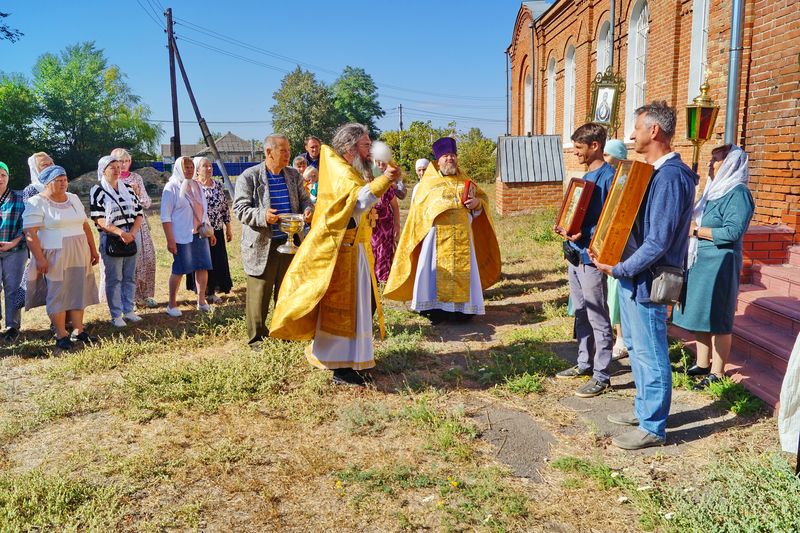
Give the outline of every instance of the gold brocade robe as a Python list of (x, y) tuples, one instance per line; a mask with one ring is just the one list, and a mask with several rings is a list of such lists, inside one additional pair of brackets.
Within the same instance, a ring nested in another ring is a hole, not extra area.
[[(282, 282), (270, 327), (270, 336), (287, 340), (309, 340), (314, 338), (318, 319), (322, 330), (337, 336), (356, 337), (356, 300), (358, 253), (358, 243), (363, 243), (370, 266), (374, 297), (383, 336), (383, 317), (377, 293), (377, 283), (374, 273), (374, 260), (370, 243), (371, 233), (367, 210), (362, 216), (357, 227), (347, 229), (355, 207), (359, 191), (367, 184), (351, 165), (324, 144), (321, 149), (317, 202), (311, 228), (290, 265)], [(369, 183), (373, 195), (380, 197), (391, 185), (387, 177), (382, 176)]]
[[(384, 293), (385, 298), (402, 301), (412, 300), (418, 260), (422, 242), (433, 226), (437, 227), (437, 300), (450, 302), (466, 302), (469, 298), (470, 263), (469, 220), (468, 211), (460, 201), (468, 178), (460, 172), (455, 176), (442, 176), (435, 164), (431, 162), (416, 190), (400, 239)], [(482, 288), (486, 289), (499, 280), (501, 269), (500, 251), (489, 209), (488, 196), (476, 186), (476, 196), (481, 202), (482, 211), (472, 222), (471, 227)]]

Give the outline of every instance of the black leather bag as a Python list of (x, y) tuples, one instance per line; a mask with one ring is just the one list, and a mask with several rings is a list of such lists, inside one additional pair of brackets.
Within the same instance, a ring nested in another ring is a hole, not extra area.
[(134, 255), (138, 252), (137, 247), (135, 239), (126, 245), (120, 237), (112, 234), (106, 234), (105, 250), (108, 257), (129, 257)]
[(564, 257), (569, 263), (576, 267), (581, 264), (581, 254), (578, 250), (571, 246), (569, 241), (563, 241), (562, 245)]

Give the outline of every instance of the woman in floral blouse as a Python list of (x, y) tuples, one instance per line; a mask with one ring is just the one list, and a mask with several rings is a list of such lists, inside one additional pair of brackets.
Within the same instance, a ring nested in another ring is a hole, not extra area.
[[(219, 303), (222, 299), (215, 293), (228, 293), (232, 288), (232, 282), (230, 274), (226, 244), (233, 239), (230, 214), (230, 204), (221, 183), (213, 178), (213, 167), (211, 161), (204, 157), (195, 157), (194, 161), (196, 172), (194, 179), (200, 184), (208, 205), (208, 217), (216, 237), (216, 244), (210, 248), (213, 269), (208, 272), (208, 282), (206, 292), (207, 300), (211, 303)], [(193, 276), (187, 276), (187, 289), (196, 291)]]
[[(140, 231), (137, 235), (137, 246), (138, 252), (136, 266), (136, 284), (135, 299), (138, 304), (142, 304), (149, 308), (153, 308), (158, 305), (154, 299), (155, 289), (156, 255), (147, 218), (144, 215)], [(138, 173), (130, 172), (131, 156), (124, 148), (116, 148), (110, 154), (121, 162), (121, 172), (119, 180), (132, 189), (138, 198), (143, 210), (151, 207), (152, 201), (147, 192), (142, 178)]]

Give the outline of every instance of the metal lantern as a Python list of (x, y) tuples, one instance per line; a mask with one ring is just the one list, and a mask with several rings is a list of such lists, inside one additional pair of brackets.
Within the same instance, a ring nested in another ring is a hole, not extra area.
[(694, 147), (692, 163), (692, 170), (697, 172), (700, 149), (703, 144), (711, 138), (719, 110), (719, 106), (708, 96), (709, 86), (707, 81), (700, 86), (701, 94), (694, 98), (692, 103), (687, 105), (687, 139), (692, 141)]

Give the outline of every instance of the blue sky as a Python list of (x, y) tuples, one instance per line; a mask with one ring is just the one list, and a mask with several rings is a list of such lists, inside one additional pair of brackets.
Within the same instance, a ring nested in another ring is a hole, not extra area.
[[(330, 84), (346, 64), (364, 68), (379, 85), (380, 101), (387, 115), (377, 123), (382, 130), (398, 128), (398, 104), (403, 103), (405, 126), (413, 120), (432, 120), (435, 126), (455, 120), (460, 131), (475, 126), (492, 138), (505, 132), (505, 48), (509, 45), (520, 0), (463, 1), (341, 2), (208, 1), (128, 0), (111, 2), (95, 0), (43, 0), (5, 0), (1, 10), (12, 14), (5, 22), (26, 34), (15, 45), (0, 40), (0, 71), (30, 74), (35, 61), (42, 53), (59, 51), (69, 44), (91, 40), (104, 50), (110, 63), (119, 65), (132, 89), (152, 109), (152, 119), (171, 120), (166, 37), (159, 25), (164, 23), (163, 8), (173, 7), (180, 50), (201, 110), (213, 131), (232, 131), (245, 138), (261, 138), (271, 131), (269, 108), (282, 77), (300, 61), (303, 68), (311, 70), (322, 80)], [(181, 120), (194, 121), (194, 115), (179, 78), (179, 100)], [(200, 134), (196, 124), (181, 124), (182, 143), (196, 142)], [(163, 142), (168, 142), (172, 123), (164, 123)], [(251, 64), (218, 51), (245, 57), (262, 65)], [(214, 122), (262, 121), (248, 124)], [(244, 48), (230, 40), (242, 41)]]

